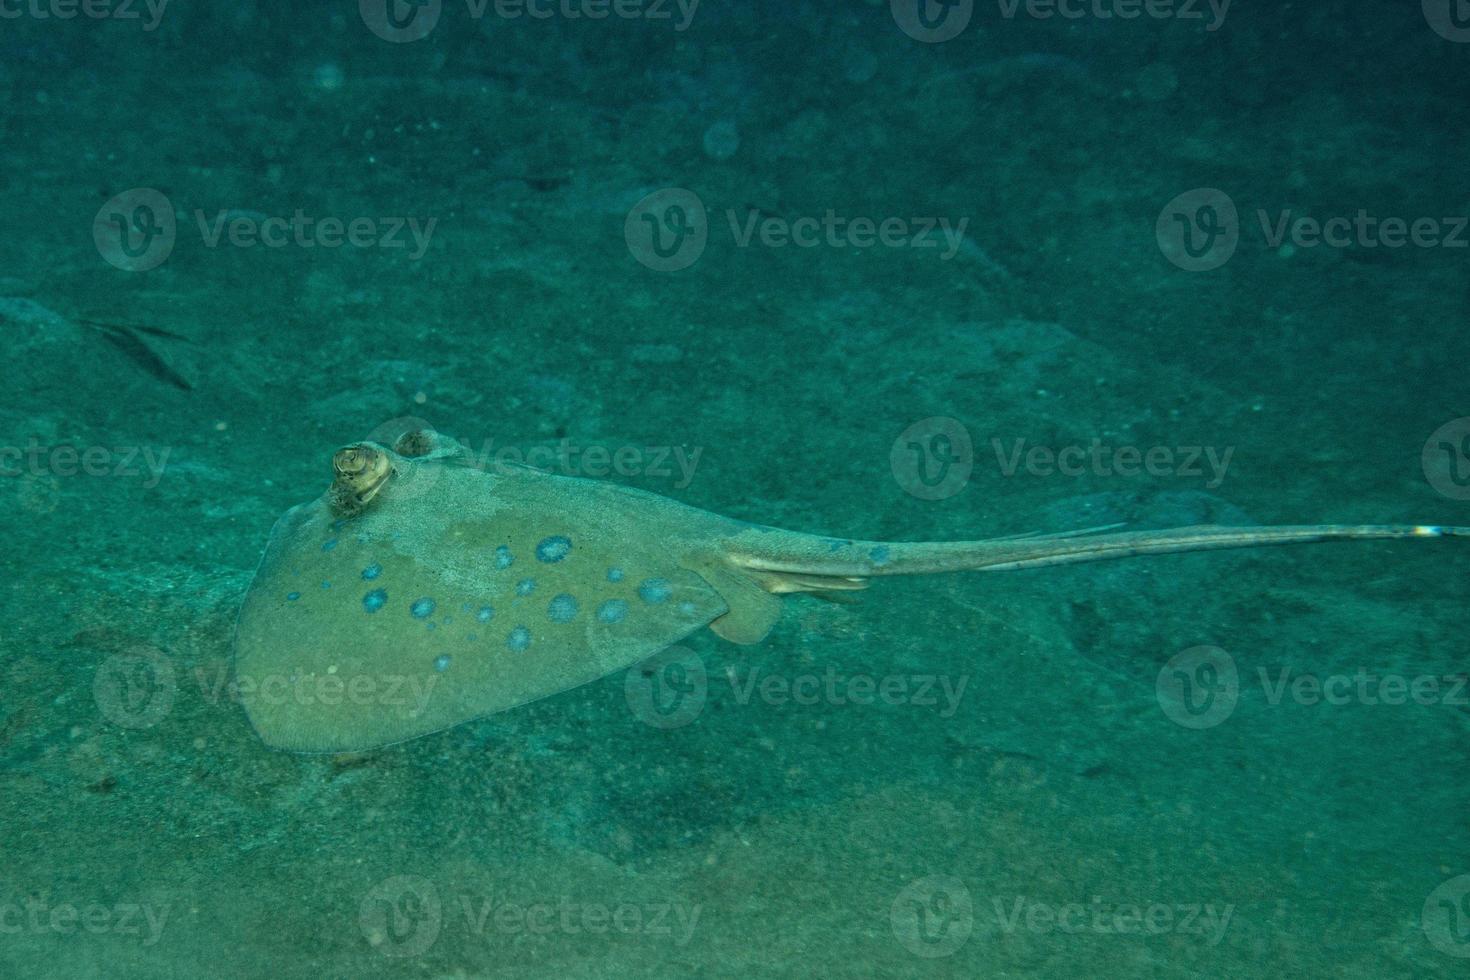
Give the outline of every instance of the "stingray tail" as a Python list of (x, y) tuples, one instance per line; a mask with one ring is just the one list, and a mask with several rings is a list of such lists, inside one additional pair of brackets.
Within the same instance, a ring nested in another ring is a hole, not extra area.
[(822, 591), (863, 588), (868, 577), (975, 570), (1007, 570), (1117, 559), (1131, 556), (1346, 540), (1470, 537), (1470, 528), (1429, 525), (1308, 525), (1265, 527), (1205, 526), (1112, 533), (1106, 528), (1047, 535), (962, 542), (879, 542), (851, 541), (773, 530), (746, 530), (725, 542), (728, 559), (770, 592)]

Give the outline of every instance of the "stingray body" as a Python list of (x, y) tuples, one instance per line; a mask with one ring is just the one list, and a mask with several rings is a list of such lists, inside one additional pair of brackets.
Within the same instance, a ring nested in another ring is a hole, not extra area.
[(1345, 539), (1470, 536), (1470, 528), (1400, 525), (1239, 528), (1209, 526), (1122, 533), (1090, 531), (966, 542), (874, 542), (827, 538), (747, 524), (614, 484), (558, 476), (527, 468), (475, 469), (461, 446), (433, 432), (407, 432), (390, 447), (364, 441), (334, 455), (334, 482), (322, 498), (293, 508), (278, 521), (242, 609), (236, 631), (236, 681), (248, 716), (267, 744), (298, 751), (356, 751), (401, 741), (554, 694), (631, 666), (706, 625), (733, 643), (758, 643), (778, 620), (784, 592), (847, 592), (883, 575), (1030, 567), (1160, 553)]

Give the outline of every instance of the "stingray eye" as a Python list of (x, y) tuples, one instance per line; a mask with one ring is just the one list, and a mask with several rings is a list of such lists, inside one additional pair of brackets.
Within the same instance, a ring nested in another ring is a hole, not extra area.
[(393, 450), (399, 455), (408, 458), (417, 458), (427, 456), (436, 449), (435, 433), (431, 430), (425, 429), (405, 431), (398, 437), (393, 446)]
[(334, 481), (330, 492), (334, 505), (340, 510), (351, 512), (358, 510), (375, 496), (392, 473), (392, 466), (387, 453), (371, 445), (360, 444), (339, 449), (333, 456)]
[(349, 447), (340, 450), (334, 455), (333, 464), (335, 474), (339, 477), (350, 478), (357, 476), (369, 467), (370, 461), (368, 454), (360, 447)]

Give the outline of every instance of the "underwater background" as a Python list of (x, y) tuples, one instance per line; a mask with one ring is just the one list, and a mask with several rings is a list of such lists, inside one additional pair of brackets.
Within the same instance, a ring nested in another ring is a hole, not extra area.
[(650, 710), (623, 674), (389, 749), (333, 756), (280, 753), (255, 737), (230, 684), (233, 623), (276, 518), (327, 488), (334, 449), (411, 418), (462, 441), (761, 524), (874, 540), (964, 539), (1122, 524), (1470, 523), (1469, 106), (1470, 14), (1458, 0), (1265, 4), (1114, 0), (731, 2), (724, 0), (340, 0), (296, 3), (7, 0), (0, 4), (0, 483), (6, 556), (0, 610), (0, 975), (8, 977), (1455, 977), (1470, 964), (1470, 691), (1465, 687), (1470, 555), (1460, 541), (1365, 543), (1149, 558), (1063, 569), (884, 580), (851, 605), (795, 596), (764, 644), (738, 648), (703, 631), (683, 642)]

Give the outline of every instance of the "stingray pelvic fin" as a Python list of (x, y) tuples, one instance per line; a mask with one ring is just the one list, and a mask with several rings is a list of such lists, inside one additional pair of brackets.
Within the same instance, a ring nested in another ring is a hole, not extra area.
[(729, 608), (726, 613), (710, 622), (709, 628), (724, 640), (741, 645), (749, 645), (761, 642), (780, 619), (783, 604), (779, 597), (764, 588), (750, 577), (715, 560), (710, 560), (692, 569), (719, 594)]

